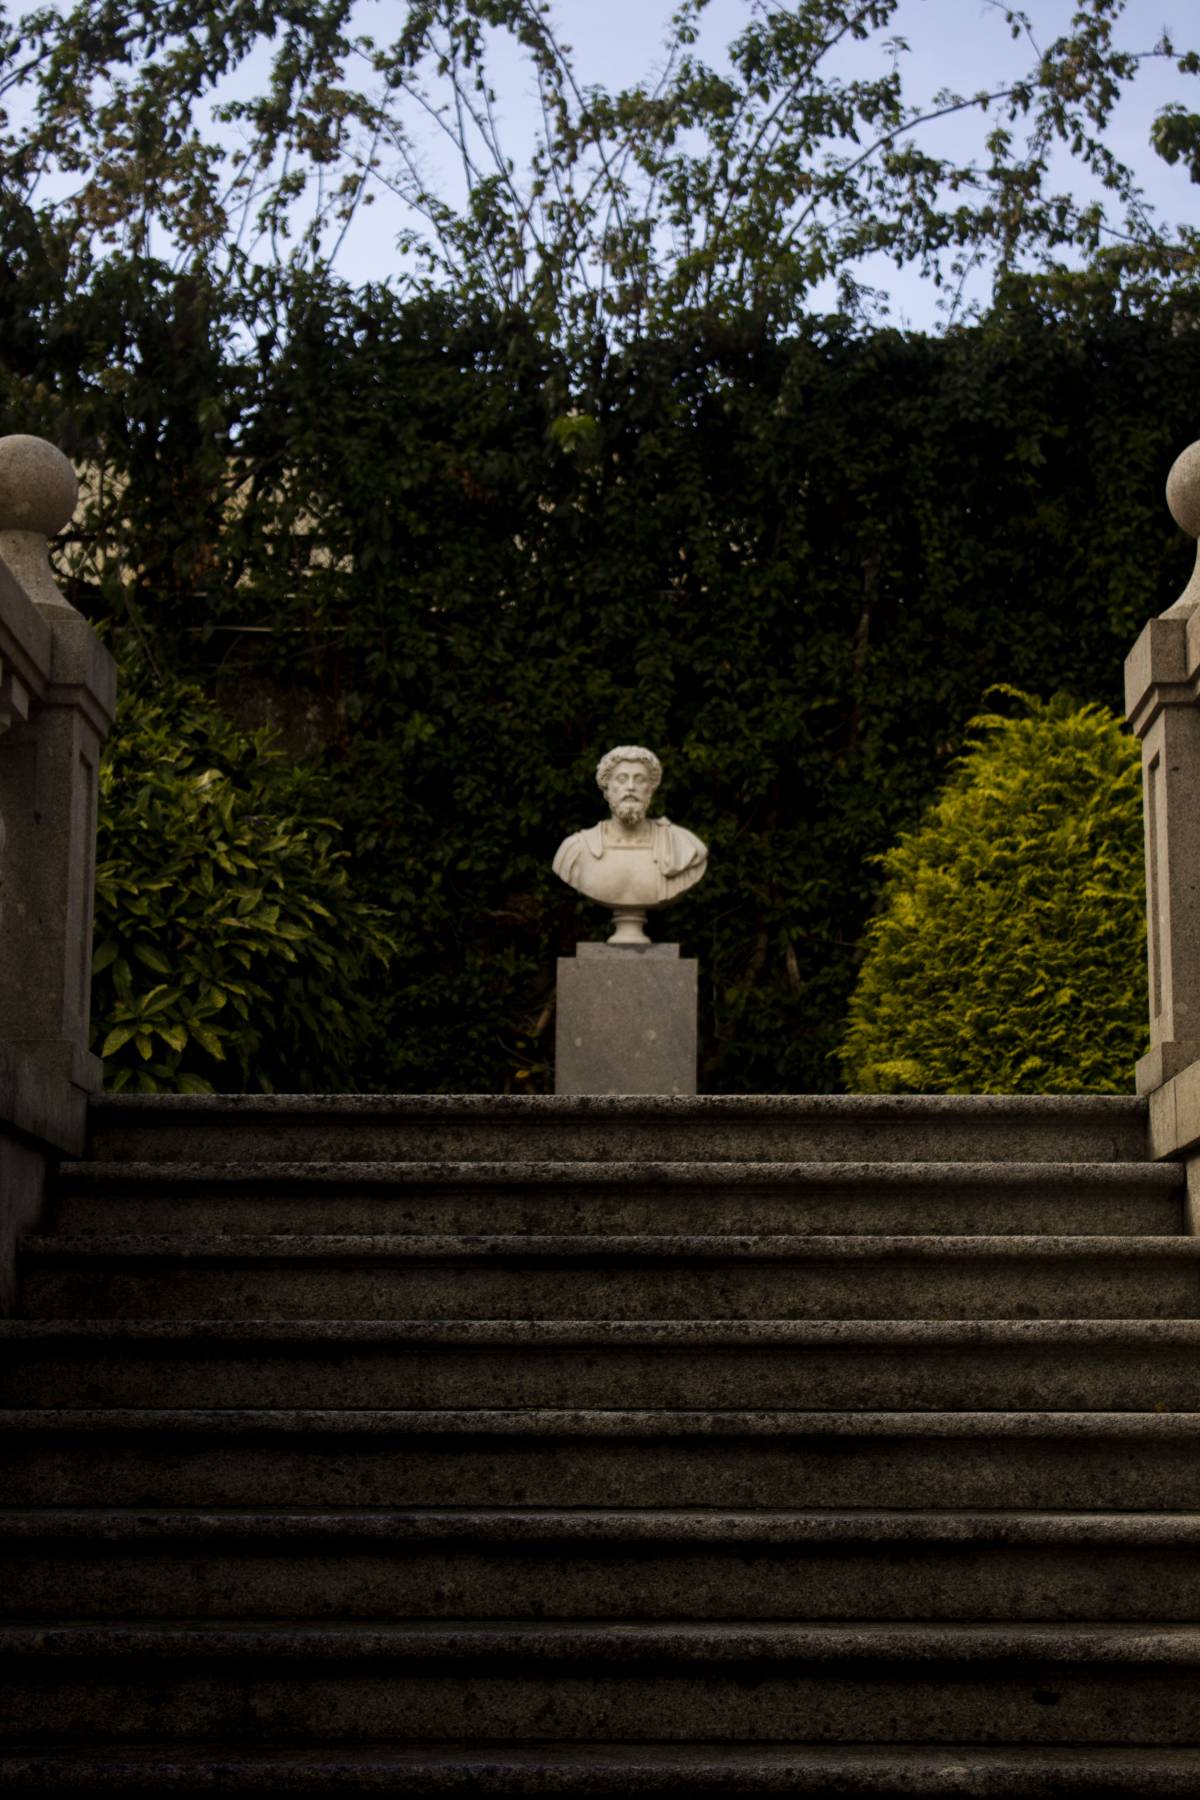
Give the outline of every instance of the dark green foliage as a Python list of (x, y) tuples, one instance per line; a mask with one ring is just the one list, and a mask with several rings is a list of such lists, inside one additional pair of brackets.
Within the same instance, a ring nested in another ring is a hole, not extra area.
[[(1108, 703), (1118, 698), (1122, 659), (1144, 617), (1181, 588), (1187, 567), (1160, 501), (1162, 473), (1195, 428), (1190, 385), (1200, 371), (1200, 341), (1162, 325), (1107, 316), (1080, 324), (1027, 307), (993, 328), (938, 341), (887, 335), (864, 341), (827, 326), (785, 343), (704, 326), (611, 359), (589, 392), (572, 397), (562, 370), (518, 319), (486, 320), (445, 308), (387, 310), (381, 299), (335, 307), (297, 332), (277, 443), (304, 483), (286, 518), (311, 521), (324, 564), (293, 536), (291, 571), (255, 559), (238, 618), (276, 623), (273, 656), (294, 643), (296, 681), (309, 682), (313, 643), (345, 724), (333, 758), (363, 879), (392, 914), (400, 948), (383, 1086), (485, 1089), (547, 1085), (555, 956), (602, 928), (601, 915), (555, 882), (547, 864), (561, 835), (599, 816), (594, 762), (615, 741), (648, 741), (667, 765), (660, 805), (710, 842), (711, 875), (661, 923), (703, 962), (703, 1087), (710, 1091), (807, 1091), (836, 1084), (835, 1051), (879, 874), (871, 858), (917, 818), (990, 682), (1055, 680)], [(563, 443), (558, 421), (581, 414), (596, 425)]]
[[(874, 858), (920, 817), (991, 683), (1058, 687), (1118, 705), (1122, 660), (1142, 623), (1185, 585), (1189, 554), (1160, 500), (1171, 457), (1197, 434), (1200, 335), (1168, 315), (1124, 316), (1101, 290), (1090, 303), (1016, 287), (990, 323), (937, 340), (891, 333), (862, 338), (834, 319), (778, 341), (753, 320), (683, 319), (670, 338), (605, 349), (582, 381), (521, 317), (314, 283), (263, 305), (256, 339), (239, 336), (219, 297), (131, 268), (142, 311), (116, 397), (103, 343), (62, 342), (40, 382), (10, 370), (5, 394), (9, 428), (40, 429), (103, 461), (107, 483), (62, 561), (72, 599), (191, 668), (234, 707), (249, 678), (268, 682), (285, 713), (325, 719), (325, 762), (358, 893), (387, 910), (398, 950), (368, 1038), (312, 1081), (407, 1091), (547, 1088), (555, 959), (604, 922), (548, 869), (558, 839), (600, 815), (593, 765), (614, 741), (647, 741), (667, 765), (661, 806), (710, 842), (712, 874), (662, 922), (702, 962), (702, 1087), (711, 1092), (824, 1090), (838, 1084), (836, 1051), (880, 874)], [(221, 367), (220, 403), (211, 402), (211, 358)]]
[(1020, 718), (985, 715), (973, 720), (968, 748), (919, 826), (885, 855), (881, 913), (872, 921), (840, 1057), (848, 1089), (867, 1092), (1131, 1092), (1134, 1063), (1147, 1045), (1147, 1017), (1140, 761), (1136, 744), (1107, 709), (1059, 696), (1047, 704), (1029, 700)]
[(107, 1085), (115, 1091), (310, 1090), (343, 1083), (372, 1035), (366, 985), (386, 963), (390, 947), (375, 910), (352, 898), (334, 821), (318, 815), (326, 784), (283, 761), (261, 734), (251, 740), (232, 727), (194, 685), (175, 681), (157, 687), (126, 659), (118, 719), (102, 766), (98, 845), (92, 1041), (105, 1060)]
[[(647, 739), (666, 759), (665, 805), (712, 844), (712, 875), (668, 919), (704, 966), (702, 1085), (712, 1091), (827, 1088), (882, 850), (919, 816), (990, 682), (1006, 681), (1116, 704), (1121, 660), (1139, 624), (1183, 584), (1187, 552), (1160, 504), (1166, 467), (1197, 431), (1196, 231), (1150, 218), (1112, 126), (1117, 101), (1143, 66), (1174, 73), (1151, 134), (1159, 156), (1196, 169), (1195, 50), (1163, 41), (1128, 54), (1117, 0), (1079, 0), (1061, 36), (1032, 47), (1025, 77), (977, 96), (936, 96), (893, 35), (897, 0), (811, 0), (750, 11), (723, 61), (701, 61), (701, 0), (682, 0), (656, 81), (611, 94), (574, 69), (549, 7), (520, 0), (415, 0), (368, 42), (350, 0), (101, 7), (84, 0), (17, 16), (0, 36), (10, 118), (0, 120), (0, 407), (4, 428), (52, 436), (90, 476), (74, 532), (55, 552), (69, 598), (157, 668), (195, 678), (236, 718), (278, 717), (292, 746), (320, 756), (359, 892), (388, 911), (398, 946), (387, 991), (283, 1052), (271, 1017), (248, 1003), (239, 1056), (195, 1073), (252, 1084), (486, 1089), (548, 1086), (554, 957), (601, 921), (549, 874), (554, 843), (599, 810), (591, 768), (615, 739)], [(947, 318), (962, 319), (962, 275), (991, 269), (995, 312), (937, 340), (864, 330), (874, 311), (860, 281), (879, 252), (947, 284)], [(401, 289), (346, 290), (329, 276), (346, 231), (379, 184), (408, 210), (377, 233), (378, 270)], [(546, 134), (523, 172), (499, 141), (489, 73), (504, 67), (540, 96)], [(439, 118), (465, 155), (467, 200), (440, 200), (406, 150), (412, 109)], [(144, 1061), (133, 1036), (114, 1053), (117, 1066), (163, 1081), (193, 1066), (159, 1047)], [(927, 107), (981, 133), (955, 162), (926, 134)], [(360, 980), (309, 914), (311, 965)], [(144, 892), (166, 849), (139, 837), (124, 878)], [(854, 321), (810, 317), (813, 288), (831, 278)], [(206, 990), (195, 976), (186, 1057), (200, 1053)], [(183, 835), (198, 849), (216, 814), (197, 798)], [(998, 7), (990, 26), (1023, 37), (1023, 14)], [(312, 817), (309, 789), (281, 810)]]

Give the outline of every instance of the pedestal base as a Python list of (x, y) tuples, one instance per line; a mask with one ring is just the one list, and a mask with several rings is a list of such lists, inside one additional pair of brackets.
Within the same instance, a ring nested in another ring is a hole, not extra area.
[(1135, 1090), (1140, 1095), (1146, 1095), (1155, 1091), (1192, 1064), (1200, 1060), (1200, 1040), (1169, 1041), (1156, 1044), (1135, 1065)]
[(640, 948), (588, 942), (578, 946), (576, 958), (560, 958), (557, 965), (556, 1094), (641, 1094), (692, 1095), (696, 1094), (698, 962), (679, 958), (679, 944), (652, 943)]

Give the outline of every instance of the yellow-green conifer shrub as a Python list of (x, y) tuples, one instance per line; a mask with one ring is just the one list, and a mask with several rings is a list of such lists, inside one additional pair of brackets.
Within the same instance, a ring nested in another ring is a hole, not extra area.
[(984, 715), (971, 720), (969, 746), (921, 824), (886, 854), (881, 910), (872, 923), (840, 1053), (846, 1087), (858, 1092), (1131, 1092), (1134, 1062), (1146, 1047), (1145, 911), (1138, 747), (1109, 710), (1059, 695), (1047, 703), (1014, 694), (1025, 709), (1021, 717)]

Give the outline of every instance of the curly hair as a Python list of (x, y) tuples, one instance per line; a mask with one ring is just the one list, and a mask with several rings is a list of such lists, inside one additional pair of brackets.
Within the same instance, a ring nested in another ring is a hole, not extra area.
[(646, 766), (653, 780), (653, 790), (657, 789), (662, 777), (662, 764), (652, 751), (640, 746), (622, 745), (612, 749), (602, 757), (596, 769), (596, 782), (603, 792), (617, 765), (624, 761), (638, 762)]

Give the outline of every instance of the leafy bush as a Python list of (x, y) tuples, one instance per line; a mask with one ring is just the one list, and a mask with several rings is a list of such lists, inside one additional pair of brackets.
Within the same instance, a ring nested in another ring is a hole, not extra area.
[(196, 685), (173, 680), (156, 686), (144, 671), (125, 667), (118, 717), (101, 771), (92, 1017), (94, 1046), (104, 1058), (111, 1091), (334, 1090), (355, 1084), (375, 1029), (365, 981), (391, 954), (381, 911), (352, 898), (335, 821), (320, 815), (323, 778), (283, 759), (264, 732), (248, 738), (222, 716)]
[(1144, 875), (1138, 750), (1111, 711), (1060, 695), (1045, 704), (1008, 690), (1027, 707), (1024, 717), (980, 716), (968, 749), (920, 826), (881, 858), (886, 873), (880, 912), (867, 930), (867, 952), (850, 1005), (849, 1024), (840, 1053), (846, 1085), (862, 1092), (1130, 1092), (1134, 1062), (1146, 1045)]
[(373, 289), (354, 295), (313, 278), (311, 304), (280, 304), (277, 332), (255, 336), (223, 290), (139, 264), (88, 297), (54, 286), (43, 350), (0, 280), (0, 312), (22, 353), (0, 361), (0, 407), (9, 430), (48, 434), (98, 472), (55, 558), (68, 597), (92, 620), (139, 618), (159, 660), (196, 676), (245, 720), (320, 721), (331, 794), (357, 895), (384, 908), (396, 943), (370, 1082), (397, 1092), (551, 1089), (555, 962), (605, 921), (549, 871), (556, 843), (599, 815), (592, 769), (614, 742), (646, 742), (664, 758), (663, 808), (711, 845), (707, 879), (658, 925), (700, 961), (700, 1087), (708, 1094), (832, 1089), (863, 932), (879, 897), (879, 854), (917, 823), (943, 781), (984, 692), (998, 682), (1119, 706), (1122, 662), (1139, 629), (1187, 583), (1196, 545), (1173, 527), (1160, 495), (1170, 461), (1197, 433), (1200, 330), (1033, 292), (988, 321), (934, 340), (818, 319), (780, 339), (754, 314), (697, 317), (661, 338), (576, 361), (548, 349), (521, 315)]

